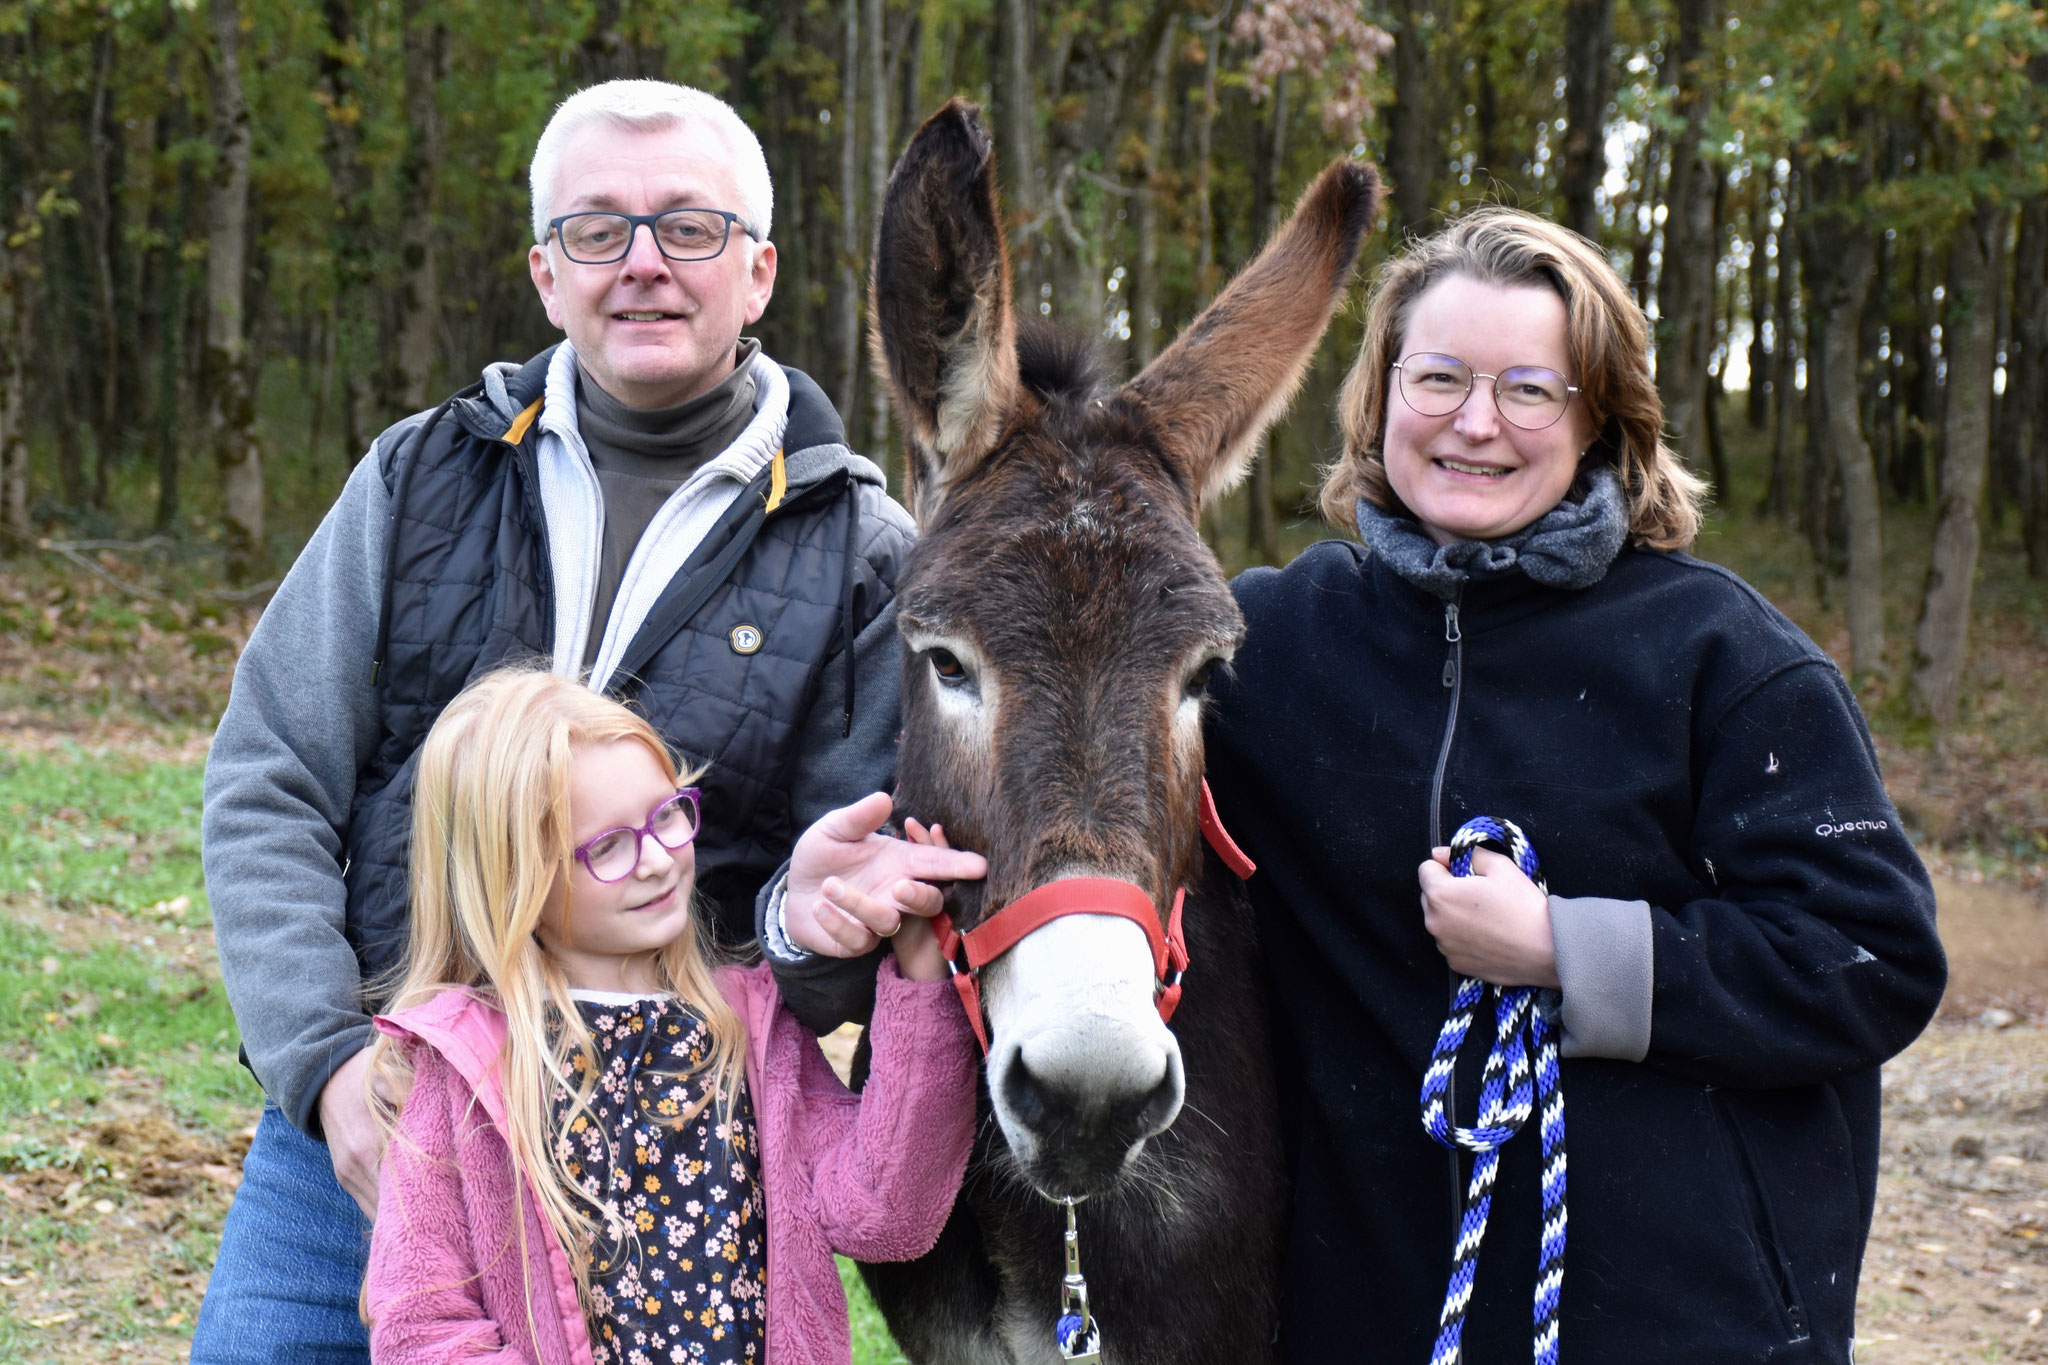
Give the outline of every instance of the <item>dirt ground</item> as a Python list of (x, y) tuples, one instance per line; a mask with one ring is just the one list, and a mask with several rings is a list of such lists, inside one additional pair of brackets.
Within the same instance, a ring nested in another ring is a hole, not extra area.
[(1936, 875), (1943, 937), (1950, 955), (1951, 983), (1935, 1028), (1885, 1068), (1885, 1124), (1877, 1211), (1859, 1295), (1859, 1362), (2048, 1361), (2048, 1068), (2048, 895)]
[[(1878, 1210), (1862, 1285), (1857, 1360), (1897, 1365), (1955, 1361), (2048, 1361), (2048, 985), (2048, 893), (1966, 880), (1962, 869), (1936, 869), (1953, 982), (1940, 1019), (1920, 1042), (1885, 1068), (1886, 1124)], [(183, 1132), (165, 1113), (149, 1076), (115, 1069), (108, 1099), (94, 1123), (65, 1132), (37, 1128), (35, 1118), (11, 1120), (0, 1141), (80, 1144), (72, 1166), (0, 1174), (0, 1361), (72, 1365), (119, 1360), (128, 1365), (182, 1362), (206, 1278), (206, 1258), (233, 1192), (247, 1131), (224, 1141)], [(67, 946), (167, 933), (107, 912), (92, 916), (37, 910), (34, 915)], [(180, 958), (210, 960), (210, 935), (193, 930), (173, 951)]]

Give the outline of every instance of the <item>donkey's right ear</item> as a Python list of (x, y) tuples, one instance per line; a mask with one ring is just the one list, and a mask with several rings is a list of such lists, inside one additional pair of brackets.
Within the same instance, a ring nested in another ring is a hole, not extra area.
[(891, 174), (881, 215), (871, 280), (870, 345), (877, 368), (887, 381), (906, 430), (908, 503), (920, 526), (930, 525), (946, 487), (970, 472), (990, 453), (1020, 400), (1009, 266), (995, 188), (992, 140), (976, 106), (955, 98), (921, 125)]

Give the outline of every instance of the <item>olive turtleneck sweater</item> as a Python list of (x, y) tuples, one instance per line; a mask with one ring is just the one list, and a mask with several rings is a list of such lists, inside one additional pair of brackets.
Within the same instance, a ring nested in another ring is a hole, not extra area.
[(753, 418), (755, 390), (750, 364), (760, 349), (759, 341), (742, 337), (736, 350), (733, 372), (708, 391), (676, 405), (655, 409), (632, 408), (603, 390), (579, 364), (577, 372), (577, 419), (601, 492), (603, 512), (601, 559), (583, 665), (588, 668), (596, 659), (623, 574), (644, 531), (670, 495), (703, 465), (729, 448)]

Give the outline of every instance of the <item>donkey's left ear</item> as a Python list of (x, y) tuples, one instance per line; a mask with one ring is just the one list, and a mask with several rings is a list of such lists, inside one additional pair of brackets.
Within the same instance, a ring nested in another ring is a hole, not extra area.
[(1020, 399), (1009, 268), (996, 195), (992, 140), (975, 106), (956, 98), (933, 115), (916, 133), (891, 174), (879, 224), (871, 285), (870, 346), (878, 371), (885, 377), (906, 427), (908, 503), (921, 528), (930, 526), (945, 487), (974, 469), (992, 450)]
[(1201, 509), (1232, 486), (1244, 475), (1262, 432), (1288, 407), (1350, 278), (1361, 243), (1377, 217), (1383, 187), (1372, 165), (1341, 159), (1323, 171), (1275, 237), (1168, 349), (1125, 387), (1125, 394), (1144, 407), (1170, 458), (1179, 465)]

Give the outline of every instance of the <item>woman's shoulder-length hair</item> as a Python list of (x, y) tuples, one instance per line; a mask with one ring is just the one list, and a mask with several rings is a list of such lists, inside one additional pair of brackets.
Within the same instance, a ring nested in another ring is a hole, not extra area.
[(1458, 218), (1430, 237), (1412, 241), (1383, 266), (1368, 296), (1366, 330), (1361, 352), (1341, 391), (1338, 410), (1345, 444), (1341, 457), (1326, 469), (1319, 502), (1324, 519), (1355, 531), (1358, 499), (1395, 514), (1408, 513), (1386, 477), (1384, 445), (1391, 370), (1416, 301), (1429, 287), (1448, 277), (1464, 277), (1496, 286), (1535, 285), (1553, 288), (1566, 303), (1569, 350), (1576, 383), (1596, 434), (1582, 467), (1609, 466), (1619, 475), (1628, 507), (1630, 542), (1657, 550), (1683, 549), (1697, 537), (1707, 486), (1664, 444), (1662, 404), (1650, 369), (1649, 324), (1622, 280), (1594, 244), (1570, 230), (1520, 210), (1489, 206)]

